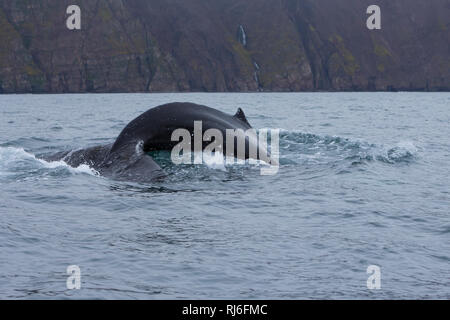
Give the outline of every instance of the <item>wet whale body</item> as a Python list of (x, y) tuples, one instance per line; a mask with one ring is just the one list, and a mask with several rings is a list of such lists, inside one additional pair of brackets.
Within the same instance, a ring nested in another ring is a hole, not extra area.
[[(202, 121), (202, 130), (215, 129), (220, 130), (225, 138), (226, 129), (241, 129), (245, 131), (252, 128), (240, 107), (235, 115), (230, 115), (209, 107), (197, 104), (176, 102), (163, 105), (150, 109), (129, 123), (122, 131), (113, 144), (93, 147), (81, 150), (60, 152), (44, 158), (48, 161), (64, 160), (69, 166), (77, 167), (85, 163), (104, 176), (119, 180), (143, 182), (150, 182), (165, 176), (164, 170), (146, 153), (158, 150), (171, 150), (179, 142), (171, 140), (174, 130), (185, 129), (194, 135), (194, 121)], [(246, 138), (246, 158), (251, 157), (248, 152), (250, 143), (255, 143)]]

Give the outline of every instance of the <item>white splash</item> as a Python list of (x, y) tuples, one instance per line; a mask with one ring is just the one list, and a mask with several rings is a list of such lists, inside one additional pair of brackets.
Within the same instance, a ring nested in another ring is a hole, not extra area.
[(223, 171), (227, 171), (225, 165), (225, 159), (224, 154), (203, 152), (202, 154), (203, 158), (203, 162), (208, 168)]
[(401, 160), (401, 159), (417, 155), (418, 151), (418, 149), (414, 144), (412, 141), (402, 141), (398, 143), (393, 147), (387, 150), (387, 154), (389, 159), (394, 160)]
[(0, 171), (8, 171), (16, 167), (21, 163), (29, 161), (40, 166), (45, 168), (52, 169), (63, 167), (74, 173), (80, 173), (93, 175), (97, 176), (99, 173), (85, 164), (83, 164), (75, 168), (70, 166), (65, 162), (61, 160), (59, 161), (51, 161), (49, 162), (38, 158), (33, 154), (26, 151), (22, 148), (8, 147), (0, 147)]

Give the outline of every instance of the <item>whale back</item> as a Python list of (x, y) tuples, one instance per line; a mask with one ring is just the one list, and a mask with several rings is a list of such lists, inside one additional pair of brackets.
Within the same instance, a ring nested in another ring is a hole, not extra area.
[(194, 121), (202, 121), (203, 134), (207, 129), (219, 129), (225, 137), (226, 129), (241, 129), (246, 130), (252, 128), (245, 116), (244, 112), (239, 108), (236, 114), (232, 116), (215, 109), (205, 106), (192, 103), (182, 103), (178, 102), (163, 105), (150, 109), (129, 123), (122, 131), (110, 151), (115, 152), (130, 144), (136, 144), (141, 140), (143, 144), (144, 153), (155, 150), (171, 150), (177, 143), (171, 139), (172, 133), (177, 129), (185, 129), (192, 133), (194, 132)]
[[(186, 129), (194, 136), (194, 121), (201, 121), (202, 127), (202, 137), (207, 129), (217, 129), (221, 131), (224, 139), (223, 151), (229, 153), (226, 149), (226, 134), (228, 129), (234, 130), (239, 129), (246, 131), (252, 128), (240, 107), (234, 115), (229, 115), (218, 110), (205, 106), (192, 103), (185, 103), (177, 102), (159, 106), (148, 110), (130, 122), (121, 132), (115, 142), (111, 145), (94, 147), (72, 152), (62, 152), (48, 158), (51, 159), (62, 159), (72, 166), (77, 166), (83, 163), (89, 164), (103, 175), (119, 180), (146, 182), (165, 176), (164, 172), (154, 160), (147, 153), (153, 150), (171, 150), (180, 141), (172, 141), (172, 133), (177, 129)], [(255, 145), (258, 141), (245, 135), (246, 159), (249, 155), (250, 145)], [(263, 154), (269, 154), (264, 149)], [(205, 141), (203, 147), (207, 146)]]

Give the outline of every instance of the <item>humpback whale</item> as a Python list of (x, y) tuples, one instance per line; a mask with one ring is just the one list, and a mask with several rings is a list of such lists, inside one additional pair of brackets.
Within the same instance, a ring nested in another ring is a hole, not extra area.
[[(86, 164), (104, 176), (119, 180), (142, 182), (150, 182), (164, 177), (165, 173), (147, 152), (159, 150), (171, 150), (178, 142), (172, 141), (171, 136), (175, 129), (185, 129), (194, 135), (194, 121), (202, 121), (202, 130), (215, 129), (221, 131), (224, 137), (227, 129), (241, 129), (245, 131), (252, 128), (241, 108), (238, 109), (235, 115), (230, 115), (209, 107), (192, 103), (175, 102), (158, 106), (145, 112), (130, 122), (121, 132), (113, 144), (92, 147), (80, 150), (60, 152), (43, 158), (48, 161), (55, 161), (64, 160), (69, 166), (77, 167), (82, 164)], [(245, 158), (253, 157), (248, 152), (251, 143), (257, 143), (247, 137), (245, 138), (246, 150)]]

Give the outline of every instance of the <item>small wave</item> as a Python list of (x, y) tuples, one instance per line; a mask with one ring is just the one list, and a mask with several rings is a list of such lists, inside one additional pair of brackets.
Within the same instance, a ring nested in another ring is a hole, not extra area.
[(280, 130), (280, 139), (281, 157), (297, 154), (305, 156), (309, 155), (308, 159), (315, 159), (344, 160), (351, 161), (352, 164), (359, 164), (374, 161), (378, 161), (390, 164), (408, 162), (414, 159), (418, 153), (418, 148), (410, 141), (402, 141), (393, 146), (378, 145), (361, 140), (354, 140), (337, 136), (331, 136), (327, 135), (323, 136), (297, 131)]
[(306, 133), (294, 130), (292, 131), (284, 130), (284, 129), (280, 131), (280, 138), (285, 141), (304, 144), (310, 145), (311, 144), (327, 146), (338, 146), (345, 147), (348, 149), (356, 149), (361, 148), (365, 149), (376, 146), (374, 144), (370, 144), (366, 142), (358, 140), (353, 140), (337, 136), (332, 136), (328, 135), (322, 136), (310, 133)]
[[(338, 136), (320, 135), (293, 130), (280, 129), (280, 144), (279, 161), (281, 165), (304, 165), (308, 166), (332, 168), (338, 172), (352, 172), (352, 168), (360, 168), (361, 165), (365, 165), (373, 162), (380, 162), (388, 164), (397, 164), (412, 161), (419, 151), (412, 142), (407, 141), (401, 142), (393, 146), (387, 146), (374, 144), (360, 139), (351, 139)], [(203, 153), (203, 164), (206, 168), (226, 172), (238, 167), (251, 168), (259, 167), (267, 164), (259, 159), (256, 163), (248, 161), (241, 162), (237, 161), (233, 164), (224, 157), (218, 157)], [(184, 166), (182, 170), (175, 170), (170, 160), (170, 152), (153, 152), (150, 154), (164, 169), (168, 169), (175, 172), (186, 170), (190, 166)]]
[(22, 148), (10, 147), (0, 147), (0, 173), (13, 173), (19, 171), (26, 170), (39, 169), (43, 168), (48, 169), (64, 168), (73, 173), (78, 173), (93, 175), (99, 175), (99, 173), (85, 164), (83, 164), (75, 168), (70, 166), (63, 161), (51, 161), (49, 162), (38, 158), (33, 154), (26, 151)]
[[(200, 163), (208, 168), (221, 171), (226, 171), (226, 167), (241, 166), (268, 166), (269, 164), (263, 160), (259, 160), (251, 159), (244, 160), (238, 159), (234, 157), (228, 157), (220, 153), (220, 154), (208, 152), (191, 152), (191, 160), (189, 164), (195, 165), (194, 161), (197, 156), (202, 162)], [(147, 154), (150, 156), (160, 165), (164, 166), (170, 166), (173, 164), (171, 160), (171, 155), (170, 151), (152, 151)]]
[(417, 147), (410, 141), (404, 141), (399, 143), (393, 147), (386, 150), (385, 154), (378, 157), (377, 159), (381, 161), (389, 162), (390, 163), (407, 162), (414, 158), (418, 152)]

